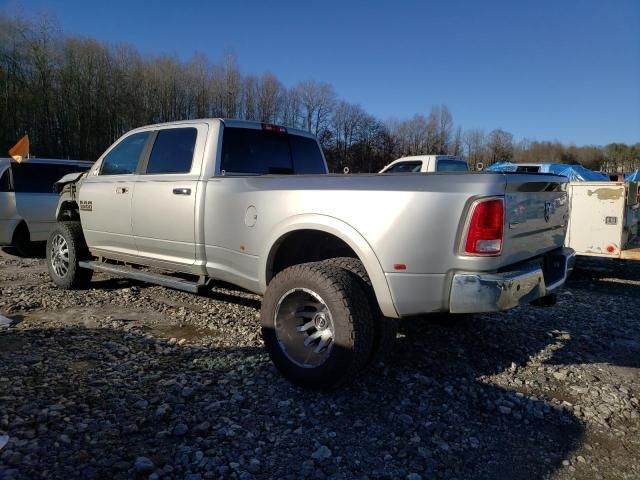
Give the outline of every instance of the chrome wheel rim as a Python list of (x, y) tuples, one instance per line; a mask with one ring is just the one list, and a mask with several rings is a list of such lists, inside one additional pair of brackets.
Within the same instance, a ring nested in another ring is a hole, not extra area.
[(331, 314), (326, 304), (318, 294), (306, 288), (295, 288), (284, 293), (277, 304), (274, 316), (275, 333), (280, 348), (290, 361), (302, 368), (315, 368), (325, 363), (331, 354), (335, 337), (335, 328)]
[(62, 278), (66, 275), (69, 269), (69, 248), (66, 239), (60, 234), (56, 234), (51, 243), (50, 255), (52, 268), (57, 276)]

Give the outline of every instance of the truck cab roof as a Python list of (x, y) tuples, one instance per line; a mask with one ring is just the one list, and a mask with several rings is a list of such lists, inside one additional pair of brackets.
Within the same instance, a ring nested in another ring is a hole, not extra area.
[(273, 124), (261, 122), (236, 119), (232, 118), (223, 118), (207, 118), (184, 120), (171, 122), (167, 122), (142, 126), (133, 130), (127, 134), (138, 131), (144, 131), (149, 129), (173, 127), (197, 124), (207, 124), (211, 127), (216, 126), (220, 123), (227, 127), (253, 129), (257, 130), (268, 129), (276, 131), (281, 130), (282, 133), (287, 133), (315, 139), (316, 137), (311, 133), (304, 130)]

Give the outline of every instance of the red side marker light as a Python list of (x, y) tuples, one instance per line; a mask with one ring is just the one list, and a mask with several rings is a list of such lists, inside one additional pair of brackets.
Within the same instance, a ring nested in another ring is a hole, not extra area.
[(613, 245), (608, 245), (606, 249), (609, 254), (614, 253), (615, 249)]
[(400, 263), (398, 263), (393, 265), (394, 270), (401, 271), (405, 271), (407, 268), (406, 264)]

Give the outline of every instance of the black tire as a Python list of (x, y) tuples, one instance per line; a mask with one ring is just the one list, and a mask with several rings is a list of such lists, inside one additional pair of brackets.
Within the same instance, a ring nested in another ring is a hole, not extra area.
[(30, 232), (25, 222), (21, 222), (16, 229), (13, 236), (13, 244), (17, 251), (20, 257), (32, 257), (35, 252), (34, 244), (30, 239)]
[(531, 302), (531, 305), (544, 308), (554, 306), (557, 302), (557, 293), (550, 293)]
[[(278, 370), (290, 381), (305, 388), (325, 390), (352, 382), (364, 368), (369, 359), (373, 341), (373, 327), (369, 301), (356, 278), (343, 269), (321, 262), (292, 266), (282, 271), (270, 282), (262, 302), (261, 314), (262, 334), (267, 351)], [(297, 300), (297, 296), (311, 295), (310, 291), (321, 301), (317, 304), (325, 307), (333, 329), (333, 337), (328, 347), (319, 353), (313, 347), (320, 348), (319, 342), (306, 347), (304, 341), (325, 330), (316, 328), (318, 324), (313, 312), (304, 311), (310, 301)], [(304, 331), (298, 331), (305, 322), (315, 325)], [(301, 311), (308, 316), (303, 321), (296, 314)], [(302, 356), (304, 360), (298, 361)]]
[[(46, 257), (49, 274), (53, 282), (59, 287), (65, 289), (74, 289), (85, 288), (89, 284), (93, 274), (93, 270), (81, 268), (79, 262), (90, 257), (84, 238), (80, 222), (58, 222), (51, 231), (47, 240), (46, 253)], [(60, 263), (57, 268), (54, 264), (54, 260), (59, 260), (56, 257), (56, 247), (61, 238), (67, 246), (67, 267), (63, 272), (60, 268)]]
[(326, 263), (346, 270), (356, 276), (362, 283), (362, 288), (366, 292), (373, 317), (374, 337), (372, 351), (367, 365), (374, 366), (382, 362), (390, 356), (393, 350), (398, 330), (398, 320), (394, 318), (385, 317), (380, 310), (371, 281), (362, 263), (359, 259), (350, 257), (336, 257), (325, 261)]
[(472, 318), (472, 314), (462, 313), (437, 312), (431, 313), (423, 314), (411, 320), (414, 321), (426, 321), (445, 328), (455, 328)]

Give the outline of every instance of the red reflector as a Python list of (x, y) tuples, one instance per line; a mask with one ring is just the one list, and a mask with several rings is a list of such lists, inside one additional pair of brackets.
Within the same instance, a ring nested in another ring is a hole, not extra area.
[(614, 253), (615, 249), (615, 247), (611, 245), (608, 245), (606, 249), (608, 253)]
[(407, 269), (407, 268), (406, 264), (402, 264), (398, 263), (393, 265), (394, 270), (403, 271)]
[(504, 205), (502, 199), (492, 199), (488, 200), (481, 200), (475, 204), (472, 211), (468, 229), (465, 247), (465, 253), (476, 255), (495, 255), (500, 253), (502, 249), (504, 214)]
[(278, 133), (283, 134), (287, 133), (287, 129), (285, 127), (271, 124), (262, 123), (262, 130), (271, 132), (272, 133)]

